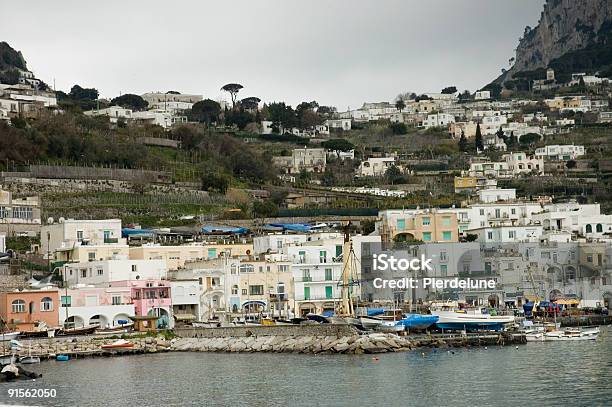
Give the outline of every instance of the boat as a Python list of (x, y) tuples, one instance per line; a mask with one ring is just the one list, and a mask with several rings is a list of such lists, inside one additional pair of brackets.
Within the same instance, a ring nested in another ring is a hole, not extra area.
[(71, 328), (63, 328), (59, 330), (59, 335), (65, 335), (63, 336), (72, 335), (80, 335), (91, 334), (95, 332), (99, 327), (99, 324), (92, 324), (94, 325), (83, 326), (85, 327)]
[(423, 330), (428, 328), (439, 321), (439, 316), (434, 315), (412, 314), (406, 314), (401, 320), (397, 321), (397, 324), (403, 325), (405, 329), (410, 329)]
[(131, 331), (133, 327), (133, 323), (129, 324), (116, 327), (103, 329), (96, 329), (94, 333), (94, 334), (98, 335), (117, 334), (127, 333)]
[(0, 341), (8, 341), (16, 339), (21, 333), (22, 332), (16, 331), (6, 331), (8, 332), (3, 332), (0, 336)]
[(41, 357), (28, 355), (20, 358), (19, 361), (20, 364), (33, 364), (40, 363), (40, 358)]
[(381, 325), (379, 325), (376, 329), (377, 331), (393, 333), (402, 332), (406, 329), (405, 328), (404, 326), (398, 323), (400, 321), (395, 321), (391, 320), (389, 321), (383, 321)]
[(134, 347), (134, 344), (124, 339), (119, 339), (119, 340), (112, 342), (114, 343), (103, 345), (100, 347), (103, 349), (113, 349), (130, 348)]
[(14, 354), (10, 354), (12, 355), (8, 355), (0, 356), (0, 366), (3, 365), (13, 364), (16, 362), (16, 358)]
[(330, 319), (327, 317), (321, 315), (309, 313), (309, 314), (306, 315), (306, 319), (312, 321), (319, 323), (331, 323)]
[(61, 354), (62, 355), (57, 355), (56, 358), (57, 361), (67, 361), (71, 358), (70, 357), (69, 355), (65, 355)]
[(379, 318), (371, 316), (360, 316), (359, 319), (361, 326), (362, 326), (366, 329), (375, 329), (383, 324), (383, 320)]
[(514, 323), (515, 317), (508, 315), (493, 315), (489, 314), (486, 308), (477, 307), (470, 309), (453, 309), (447, 310), (435, 308), (431, 310), (431, 315), (439, 317), (436, 326), (441, 329), (460, 330), (468, 331), (479, 330), (491, 330), (498, 331), (503, 329), (506, 324)]
[(567, 328), (563, 330), (548, 332), (543, 334), (544, 338), (542, 339), (545, 341), (575, 341), (592, 340), (596, 340), (600, 332), (599, 327), (586, 327), (584, 328)]
[(208, 328), (221, 327), (222, 323), (220, 321), (216, 321), (212, 320), (214, 321), (195, 321), (191, 322), (192, 327), (197, 328)]

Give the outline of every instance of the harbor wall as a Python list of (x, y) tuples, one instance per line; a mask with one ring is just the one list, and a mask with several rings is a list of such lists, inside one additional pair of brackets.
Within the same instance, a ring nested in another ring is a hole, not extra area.
[(191, 327), (175, 328), (174, 332), (177, 336), (185, 338), (212, 338), (231, 337), (240, 338), (254, 336), (278, 336), (282, 337), (291, 336), (333, 336), (338, 337), (355, 335), (358, 331), (352, 325), (330, 324), (315, 324), (311, 325), (281, 325), (259, 326), (241, 326), (210, 328), (195, 328)]

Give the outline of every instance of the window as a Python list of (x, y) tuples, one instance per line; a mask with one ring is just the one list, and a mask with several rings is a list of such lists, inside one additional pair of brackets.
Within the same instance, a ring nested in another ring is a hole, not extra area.
[(98, 276), (102, 276), (104, 274), (103, 269), (99, 268), (97, 270), (97, 274)]
[(81, 242), (83, 239), (83, 231), (80, 231), (80, 230), (76, 232), (77, 240), (77, 241)]
[(270, 265), (266, 266), (266, 272), (270, 272), (271, 271), (271, 267), (269, 266)]
[(299, 258), (299, 262), (301, 263), (305, 263), (306, 261), (305, 255), (305, 251), (300, 251), (298, 252)]
[(586, 226), (586, 233), (592, 233), (592, 225), (588, 224)]
[(61, 306), (64, 307), (70, 307), (71, 305), (71, 296), (61, 296)]
[(242, 264), (239, 269), (240, 273), (253, 273), (255, 269), (253, 265), (251, 264)]
[(516, 214), (516, 208), (511, 208), (511, 214), (514, 215)]
[(597, 233), (601, 233), (603, 232), (603, 228), (602, 224), (597, 224), (596, 227), (596, 231)]
[(231, 268), (231, 274), (233, 275), (237, 274), (237, 269), (238, 269), (236, 264), (232, 264), (230, 270)]
[(5, 218), (9, 218), (10, 216), (10, 209), (6, 207), (2, 206), (0, 206), (0, 218), (4, 219)]
[(442, 264), (441, 266), (440, 264), (440, 270), (442, 278), (447, 276), (448, 266), (446, 264)]
[(277, 245), (277, 249), (281, 249), (283, 246), (283, 241), (279, 239), (279, 240), (276, 241)]
[(232, 295), (237, 295), (238, 293), (239, 288), (238, 285), (233, 285), (231, 291)]
[(431, 224), (431, 219), (428, 217), (423, 217), (422, 220), (422, 224), (423, 226), (427, 226)]
[(248, 292), (247, 289), (242, 289), (242, 295), (246, 296)]
[(443, 235), (442, 237), (444, 241), (448, 241), (452, 240), (452, 232), (450, 231), (443, 231)]
[(312, 281), (312, 279), (310, 275), (310, 270), (308, 269), (303, 269), (302, 272), (302, 281), (304, 282), (308, 282)]
[(443, 261), (447, 261), (447, 253), (445, 252), (440, 252), (440, 261), (445, 262)]
[(319, 262), (322, 263), (326, 263), (327, 261), (326, 251), (320, 251), (319, 256)]
[(479, 212), (480, 216), (484, 216), (485, 215), (485, 211), (484, 209), (480, 209)]
[(112, 298), (112, 305), (121, 305), (121, 296), (117, 296), (113, 295)]
[(249, 288), (250, 295), (263, 295), (264, 292), (263, 285), (250, 285)]
[(207, 252), (208, 256), (206, 257), (211, 258), (215, 258), (217, 257), (216, 252), (216, 248), (209, 248)]
[(304, 298), (305, 300), (309, 300), (310, 298), (310, 287), (304, 287)]
[(431, 241), (431, 232), (423, 232), (423, 241)]
[(283, 272), (288, 272), (289, 270), (289, 265), (280, 265), (278, 266), (279, 272), (285, 273)]
[(330, 268), (326, 268), (325, 271), (325, 280), (327, 281), (331, 281), (333, 279), (332, 274), (332, 269)]
[(450, 226), (451, 224), (451, 217), (446, 216), (442, 218), (442, 225), (446, 226)]
[(137, 266), (136, 264), (132, 264), (131, 266), (131, 270), (132, 272), (136, 272), (137, 270)]
[(103, 233), (104, 241), (106, 244), (111, 237), (111, 231), (109, 230), (104, 230)]
[(490, 240), (494, 239), (493, 238), (493, 233), (494, 232), (491, 231), (487, 232), (487, 238)]
[(405, 230), (405, 219), (398, 219), (397, 222), (397, 226), (398, 230)]
[(13, 210), (13, 217), (19, 219), (32, 219), (33, 217), (32, 212), (32, 208), (30, 207), (14, 207)]
[(328, 299), (332, 299), (333, 297), (333, 286), (326, 286), (325, 289), (325, 298)]
[(516, 238), (516, 232), (514, 231), (510, 231), (508, 232), (508, 236), (511, 240), (512, 239)]
[(263, 271), (263, 266), (259, 266), (258, 269), (261, 274)]
[(15, 313), (24, 313), (25, 311), (25, 301), (23, 300), (17, 299), (12, 302), (12, 312)]
[(87, 269), (81, 269), (81, 276), (82, 278), (86, 278), (87, 276)]
[(88, 261), (95, 261), (96, 257), (96, 252), (89, 252), (88, 255)]
[(341, 245), (336, 245), (336, 257), (338, 257), (342, 255), (343, 250), (343, 246)]

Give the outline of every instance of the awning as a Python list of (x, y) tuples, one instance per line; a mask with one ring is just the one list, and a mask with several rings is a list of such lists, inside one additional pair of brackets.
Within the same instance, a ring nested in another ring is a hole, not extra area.
[(196, 316), (192, 314), (174, 314), (174, 317), (176, 321), (188, 321), (195, 320), (196, 318)]

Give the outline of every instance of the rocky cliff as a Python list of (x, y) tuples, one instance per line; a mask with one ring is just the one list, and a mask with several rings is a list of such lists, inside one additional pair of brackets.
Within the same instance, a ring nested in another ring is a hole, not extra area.
[(612, 26), (612, 0), (546, 0), (538, 25), (534, 28), (527, 27), (516, 51), (516, 55), (513, 67), (498, 79), (504, 80), (512, 78), (517, 72), (532, 71), (541, 68), (546, 68), (553, 62), (569, 54), (595, 46), (600, 46), (608, 41), (608, 37)]

